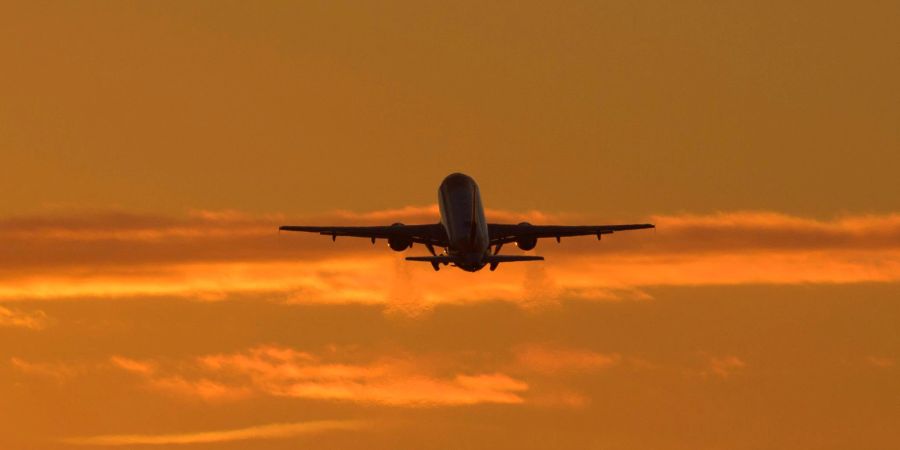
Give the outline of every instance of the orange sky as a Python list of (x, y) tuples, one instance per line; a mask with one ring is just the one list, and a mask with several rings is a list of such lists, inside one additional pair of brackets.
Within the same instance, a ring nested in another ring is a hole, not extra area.
[[(540, 2), (441, 4), (414, 2), (72, 2), (4, 2), (0, 7), (0, 155), (0, 447), (14, 449), (133, 448), (345, 448), (848, 449), (900, 448), (900, 206), (896, 169), (900, 164), (900, 28), (897, 2)], [(408, 263), (381, 243), (276, 232), (278, 224), (434, 223), (437, 184), (453, 170), (476, 177), (493, 222), (573, 223), (655, 222), (659, 229), (538, 244), (541, 263), (510, 264), (473, 274)]]

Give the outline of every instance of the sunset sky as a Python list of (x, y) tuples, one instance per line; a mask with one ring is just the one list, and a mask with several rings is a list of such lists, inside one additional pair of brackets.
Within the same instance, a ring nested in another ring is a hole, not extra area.
[[(625, 450), (900, 449), (900, 2), (779, 1), (393, 2), (86, 1), (0, 2), (0, 449), (58, 450), (94, 448), (277, 449), (600, 449)], [(459, 170), (478, 180), (490, 222), (552, 224), (655, 223), (658, 229), (542, 242), (532, 251), (546, 262), (505, 264), (495, 272), (469, 273), (403, 261), (403, 256), (427, 254), (422, 246), (397, 254), (381, 243), (276, 232), (281, 224), (346, 225), (437, 222), (436, 189), (445, 175)]]

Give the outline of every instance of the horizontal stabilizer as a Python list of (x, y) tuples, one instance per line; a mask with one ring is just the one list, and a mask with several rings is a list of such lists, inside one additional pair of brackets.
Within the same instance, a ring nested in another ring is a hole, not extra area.
[(428, 256), (408, 257), (404, 258), (409, 261), (417, 261), (430, 262), (434, 270), (438, 271), (441, 264), (448, 264), (454, 262), (453, 258), (444, 254), (439, 256)]
[(523, 256), (511, 255), (489, 255), (485, 257), (485, 262), (488, 263), (491, 271), (495, 271), (500, 263), (527, 261), (540, 261), (545, 259), (541, 256), (529, 256), (521, 255)]
[[(539, 261), (545, 259), (540, 256), (536, 256), (496, 255), (485, 255), (483, 261), (490, 266), (490, 270), (495, 270), (500, 263), (527, 261)], [(454, 263), (455, 261), (453, 257), (446, 255), (440, 255), (438, 256), (423, 256), (405, 257), (406, 260), (411, 261), (430, 262), (435, 270), (439, 270), (439, 265)]]
[(485, 262), (490, 263), (503, 263), (508, 262), (531, 261), (537, 261), (544, 260), (544, 257), (540, 256), (533, 256), (501, 255), (490, 255), (485, 257)]
[(441, 255), (443, 256), (422, 256), (406, 257), (405, 259), (409, 261), (436, 262), (439, 263), (450, 263), (454, 261), (450, 256)]
[[(533, 261), (544, 260), (544, 257), (540, 256), (532, 256), (500, 255), (486, 255), (483, 260), (487, 263), (499, 263), (525, 261)], [(454, 258), (450, 256), (441, 255), (439, 256), (420, 256), (406, 257), (405, 259), (409, 261), (433, 262), (442, 263), (450, 263), (454, 262)]]

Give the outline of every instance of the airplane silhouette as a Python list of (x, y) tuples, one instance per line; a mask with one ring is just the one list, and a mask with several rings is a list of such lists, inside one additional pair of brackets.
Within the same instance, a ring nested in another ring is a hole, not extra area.
[[(505, 243), (515, 243), (518, 248), (526, 251), (534, 249), (539, 238), (556, 238), (558, 243), (562, 237), (596, 235), (599, 240), (602, 235), (620, 231), (655, 228), (653, 224), (597, 225), (581, 226), (535, 225), (525, 222), (517, 224), (493, 224), (486, 221), (478, 187), (473, 178), (461, 173), (453, 173), (444, 179), (438, 190), (438, 198), (441, 220), (438, 224), (408, 225), (397, 223), (387, 226), (366, 226), (356, 227), (334, 226), (281, 226), (278, 230), (312, 232), (331, 236), (334, 241), (339, 236), (369, 238), (374, 245), (376, 239), (386, 239), (391, 250), (400, 252), (412, 247), (414, 243), (424, 244), (432, 256), (406, 256), (405, 260), (430, 262), (436, 272), (441, 266), (451, 264), (465, 271), (474, 272), (488, 265), (493, 272), (500, 263), (543, 260), (542, 256), (514, 255), (503, 255), (497, 254)], [(439, 255), (434, 247), (442, 247), (443, 251)]]

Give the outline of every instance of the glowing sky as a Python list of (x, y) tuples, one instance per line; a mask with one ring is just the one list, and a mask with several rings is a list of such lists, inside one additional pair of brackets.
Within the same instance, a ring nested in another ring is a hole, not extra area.
[[(0, 3), (0, 431), (2, 449), (151, 448), (330, 448), (893, 449), (900, 447), (900, 84), (900, 5), (896, 2), (516, 2), (507, 4), (394, 2), (69, 2)], [(434, 223), (437, 184), (455, 170), (478, 180), (491, 221), (576, 224), (653, 221), (658, 230), (541, 242), (535, 251), (545, 262), (510, 264), (473, 274), (406, 262), (382, 243), (276, 232), (277, 225)]]

